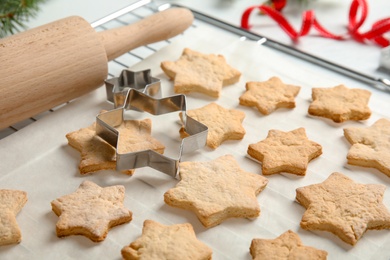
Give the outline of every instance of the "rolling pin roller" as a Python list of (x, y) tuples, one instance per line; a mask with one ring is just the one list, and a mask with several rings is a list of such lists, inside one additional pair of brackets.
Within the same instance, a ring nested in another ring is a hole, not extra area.
[(193, 15), (189, 10), (182, 8), (172, 8), (152, 15), (136, 23), (126, 26), (101, 32), (96, 32), (87, 21), (80, 17), (75, 16), (56, 21), (0, 40), (0, 130), (15, 123), (28, 118), (87, 93), (101, 86), (108, 75), (108, 61), (113, 59), (135, 48), (155, 42), (171, 38), (187, 29), (193, 23)]

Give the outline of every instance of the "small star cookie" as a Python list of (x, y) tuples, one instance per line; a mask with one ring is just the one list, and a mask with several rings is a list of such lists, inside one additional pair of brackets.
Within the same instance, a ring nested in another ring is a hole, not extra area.
[(24, 206), (27, 201), (27, 193), (23, 191), (15, 190), (0, 189), (0, 245), (8, 245), (17, 243), (21, 242), (22, 236), (18, 224), (16, 220), (16, 216)]
[(308, 163), (322, 154), (322, 149), (321, 145), (307, 139), (306, 133), (304, 128), (299, 128), (289, 132), (285, 132), (277, 130), (270, 130), (266, 139), (257, 143), (251, 144), (248, 147), (247, 153), (252, 157), (262, 162), (262, 173), (265, 175), (269, 175), (284, 172), (300, 175), (305, 175)]
[(95, 242), (100, 242), (105, 239), (110, 228), (125, 223), (130, 222), (132, 218), (132, 212), (125, 208), (123, 205), (125, 194), (125, 188), (121, 185), (111, 186), (103, 188), (90, 181), (84, 181), (74, 193), (57, 198), (51, 202), (52, 210), (59, 218), (56, 227), (56, 232), (58, 237), (62, 237), (72, 235), (83, 235)]
[(205, 162), (180, 162), (179, 173), (181, 180), (175, 187), (167, 191), (164, 195), (164, 201), (171, 206), (193, 211), (204, 226), (209, 228), (217, 225), (229, 218), (251, 218), (260, 216), (260, 208), (256, 197), (266, 186), (268, 181), (265, 177), (242, 170), (232, 155), (225, 155), (211, 161)]
[[(67, 134), (66, 136), (69, 145), (79, 151), (81, 155), (81, 159), (79, 164), (79, 168), (80, 174), (86, 174), (96, 172), (100, 170), (116, 169), (116, 155), (115, 148), (113, 147), (101, 138), (97, 136), (95, 131), (96, 125), (94, 122), (91, 126), (84, 128), (78, 130)], [(133, 170), (125, 172), (128, 174), (133, 174)]]
[(223, 87), (238, 82), (241, 75), (241, 73), (227, 64), (224, 56), (211, 54), (208, 55), (185, 48), (180, 58), (176, 62), (167, 61), (161, 62), (161, 67), (164, 72), (170, 79), (174, 80), (174, 89), (175, 93), (180, 93), (185, 94), (193, 92), (197, 92), (205, 94), (212, 97), (218, 98)]
[(275, 239), (253, 239), (251, 243), (250, 250), (251, 255), (254, 260), (266, 259), (283, 260), (312, 260), (314, 259), (319, 260), (323, 260), (327, 259), (328, 252), (311, 247), (303, 245), (301, 239), (297, 234), (290, 230), (288, 230)]
[(319, 230), (332, 232), (345, 242), (351, 245), (355, 245), (367, 229), (390, 229), (390, 213), (382, 202), (386, 186), (377, 184), (360, 184), (355, 182), (343, 174), (335, 172), (330, 175), (324, 182), (299, 188), (296, 191), (296, 199), (306, 210), (301, 220), (300, 225), (303, 229), (310, 230)]
[[(79, 166), (80, 173), (85, 174), (95, 172), (101, 170), (116, 169), (116, 149), (113, 147), (97, 135), (95, 131), (96, 123), (93, 123), (92, 125), (67, 134), (68, 144), (80, 152), (81, 156), (81, 160)], [(150, 119), (145, 119), (143, 120), (126, 120), (116, 128), (119, 132), (118, 143), (118, 153), (127, 153), (151, 149), (162, 154), (164, 152), (165, 146), (151, 136), (151, 125), (152, 123)], [(131, 175), (134, 173), (134, 169), (121, 171), (126, 174)]]
[(347, 155), (348, 163), (354, 165), (376, 168), (377, 169), (390, 177), (390, 121), (386, 119), (380, 119), (374, 123), (370, 128), (344, 128), (344, 135), (346, 138), (352, 145)]
[(277, 77), (272, 77), (268, 80), (263, 82), (246, 82), (246, 92), (239, 97), (239, 101), (240, 105), (252, 107), (255, 106), (262, 114), (267, 115), (279, 108), (295, 108), (295, 98), (298, 94), (300, 90), (300, 86), (289, 85), (285, 84)]
[(136, 259), (152, 260), (155, 259), (175, 259), (179, 260), (184, 259), (192, 259), (207, 260), (212, 258), (212, 249), (197, 239), (195, 233), (191, 224), (187, 223), (167, 226), (151, 220), (145, 220), (143, 225), (142, 236), (133, 242), (129, 246), (125, 246), (121, 251), (123, 259), (127, 260)]
[(349, 89), (343, 85), (339, 85), (332, 88), (312, 88), (312, 98), (313, 100), (309, 107), (308, 112), (311, 115), (328, 118), (338, 123), (350, 120), (363, 120), (368, 119), (371, 115), (371, 109), (367, 106), (371, 95), (371, 91), (360, 89)]
[[(245, 113), (241, 111), (233, 109), (227, 109), (215, 103), (212, 103), (200, 108), (187, 111), (187, 115), (208, 127), (207, 145), (211, 148), (216, 149), (223, 142), (227, 140), (242, 140), (246, 132), (242, 125), (242, 123), (245, 117)], [(180, 130), (182, 137), (187, 136), (183, 128)]]

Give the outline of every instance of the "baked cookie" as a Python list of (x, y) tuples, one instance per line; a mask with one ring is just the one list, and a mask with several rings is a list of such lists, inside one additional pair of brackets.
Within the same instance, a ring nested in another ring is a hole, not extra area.
[(338, 123), (350, 120), (363, 120), (368, 119), (371, 115), (371, 111), (368, 105), (371, 94), (371, 91), (360, 89), (350, 89), (342, 85), (331, 88), (312, 88), (312, 98), (313, 100), (309, 107), (308, 112), (311, 115), (328, 118)]
[(212, 249), (197, 239), (195, 233), (191, 224), (187, 223), (167, 226), (151, 220), (145, 220), (143, 225), (142, 236), (133, 242), (128, 246), (123, 247), (121, 251), (123, 259), (129, 260), (144, 259), (142, 260), (166, 259), (175, 260), (190, 259), (207, 260), (212, 258)]
[(176, 62), (168, 61), (164, 61), (161, 63), (161, 67), (164, 72), (170, 79), (174, 80), (174, 92), (185, 94), (193, 92), (198, 92), (215, 98), (219, 97), (222, 87), (233, 84), (239, 81), (241, 74), (240, 72), (227, 64), (223, 55), (205, 54), (194, 51), (188, 48), (185, 48), (180, 58)]
[(167, 191), (164, 195), (164, 200), (168, 205), (192, 211), (196, 214), (198, 218), (205, 227), (212, 227), (217, 225), (229, 218), (251, 218), (260, 216), (260, 208), (256, 196), (266, 187), (268, 180), (262, 176), (242, 170), (232, 155), (225, 155), (211, 161), (203, 162), (181, 162), (179, 168), (180, 182), (173, 188)]
[(61, 197), (52, 201), (51, 204), (53, 212), (59, 217), (56, 227), (56, 232), (58, 237), (62, 237), (72, 235), (83, 235), (95, 242), (99, 242), (105, 239), (110, 228), (122, 224), (132, 221), (132, 212), (125, 208), (123, 205), (125, 194), (125, 188), (121, 185), (111, 186), (103, 188), (90, 181), (84, 181), (75, 192)]
[[(221, 145), (221, 143), (227, 140), (242, 140), (246, 132), (242, 125), (242, 123), (245, 117), (245, 113), (241, 111), (233, 109), (227, 109), (215, 103), (211, 103), (203, 107), (197, 109), (187, 110), (187, 115), (208, 127), (208, 134), (206, 144), (211, 148), (215, 149)], [(182, 127), (180, 131), (182, 137), (189, 136)]]
[(321, 145), (308, 139), (304, 128), (299, 128), (289, 132), (285, 132), (277, 130), (270, 130), (266, 139), (254, 144), (250, 144), (248, 147), (247, 153), (252, 157), (262, 162), (262, 173), (265, 175), (269, 175), (284, 172), (300, 175), (305, 175), (307, 168), (309, 162), (322, 154), (322, 149)]
[(290, 230), (289, 230), (274, 239), (253, 239), (251, 243), (250, 250), (251, 255), (254, 260), (266, 259), (279, 260), (323, 260), (327, 259), (327, 252), (322, 250), (307, 246), (304, 246), (300, 238), (297, 234)]
[(23, 191), (18, 190), (14, 190), (0, 189), (0, 245), (6, 245), (13, 244), (21, 242), (22, 237), (20, 229), (16, 220), (16, 216), (24, 206), (27, 201), (27, 193)]
[(343, 174), (335, 172), (330, 175), (324, 182), (299, 188), (296, 191), (296, 200), (307, 209), (304, 214), (299, 225), (304, 229), (309, 230), (319, 230), (332, 232), (345, 242), (351, 245), (355, 245), (367, 229), (390, 229), (390, 213), (382, 202), (386, 186), (377, 184), (360, 184), (355, 182)]
[[(81, 160), (79, 166), (80, 173), (85, 174), (95, 172), (101, 170), (116, 169), (116, 149), (113, 147), (97, 135), (95, 131), (96, 123), (95, 123), (90, 126), (67, 134), (68, 144), (80, 152), (81, 156)], [(151, 127), (152, 123), (150, 119), (146, 119), (142, 120), (126, 120), (116, 128), (119, 133), (117, 149), (117, 153), (127, 153), (150, 149), (160, 153), (164, 153), (165, 146), (157, 140), (151, 136)], [(126, 174), (131, 175), (135, 172), (133, 169), (121, 171)]]
[(285, 84), (277, 77), (272, 77), (266, 81), (260, 82), (246, 82), (246, 92), (239, 97), (239, 101), (240, 105), (252, 107), (256, 107), (262, 114), (267, 115), (279, 108), (295, 108), (295, 98), (298, 94), (301, 87), (293, 85), (289, 85)]
[[(80, 174), (87, 174), (95, 172), (102, 170), (116, 170), (116, 152), (114, 147), (113, 147), (101, 138), (97, 136), (95, 131), (96, 125), (94, 122), (91, 126), (84, 128), (78, 130), (67, 134), (66, 136), (69, 145), (75, 149), (80, 152), (81, 158), (79, 165), (79, 170)], [(130, 170), (124, 173), (131, 175), (135, 171)]]
[(361, 128), (353, 127), (344, 129), (344, 136), (352, 145), (347, 155), (348, 163), (354, 165), (373, 168), (377, 169), (390, 177), (390, 121), (386, 119), (380, 119), (374, 123), (371, 127), (365, 128)]

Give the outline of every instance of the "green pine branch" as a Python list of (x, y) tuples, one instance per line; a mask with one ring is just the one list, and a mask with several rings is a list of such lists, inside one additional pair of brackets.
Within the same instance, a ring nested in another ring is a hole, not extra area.
[(35, 16), (39, 9), (39, 5), (47, 0), (0, 0), (0, 38), (4, 37), (8, 35), (13, 34), (22, 30), (26, 28), (25, 24), (30, 18)]

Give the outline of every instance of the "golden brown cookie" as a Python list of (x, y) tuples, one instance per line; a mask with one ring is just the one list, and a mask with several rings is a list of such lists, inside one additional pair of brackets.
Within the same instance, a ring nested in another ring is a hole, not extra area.
[(227, 64), (223, 55), (205, 54), (194, 51), (188, 48), (185, 48), (180, 58), (176, 62), (168, 61), (163, 61), (161, 64), (161, 68), (170, 79), (174, 80), (174, 89), (175, 93), (180, 93), (185, 94), (193, 92), (199, 92), (215, 98), (219, 97), (222, 87), (233, 84), (239, 81), (241, 74), (240, 72)]
[(285, 132), (277, 130), (270, 130), (266, 139), (254, 144), (250, 144), (248, 147), (247, 153), (252, 157), (262, 162), (262, 173), (265, 175), (269, 175), (284, 172), (300, 175), (305, 175), (307, 168), (309, 162), (322, 154), (322, 149), (321, 145), (308, 139), (304, 128), (299, 128), (289, 132)]
[(304, 229), (309, 230), (319, 230), (331, 232), (350, 245), (355, 245), (367, 230), (372, 229), (390, 229), (390, 213), (382, 202), (386, 186), (378, 184), (360, 184), (355, 182), (343, 174), (335, 172), (330, 175), (324, 182), (299, 188), (296, 191), (296, 200), (307, 209), (304, 214), (299, 225)]
[[(246, 132), (242, 125), (242, 123), (245, 117), (245, 113), (241, 111), (233, 109), (227, 109), (215, 103), (211, 103), (203, 107), (196, 109), (188, 110), (187, 115), (208, 127), (207, 145), (211, 148), (216, 149), (223, 142), (227, 140), (242, 140)], [(181, 132), (181, 136), (184, 137), (188, 136), (182, 127)]]
[(27, 201), (27, 193), (23, 191), (18, 190), (14, 190), (0, 189), (0, 245), (6, 245), (13, 244), (21, 242), (22, 237), (20, 229), (16, 220), (16, 216), (24, 206)]
[(327, 252), (322, 250), (307, 246), (304, 246), (300, 238), (297, 234), (290, 230), (289, 230), (274, 239), (253, 239), (251, 243), (250, 250), (251, 255), (254, 260), (268, 259), (277, 260), (323, 260), (327, 259)]
[(75, 192), (56, 199), (51, 202), (52, 210), (59, 218), (56, 227), (56, 232), (58, 237), (74, 235), (83, 235), (95, 242), (99, 242), (105, 239), (110, 228), (125, 223), (130, 222), (132, 218), (132, 212), (127, 209), (122, 205), (125, 197), (125, 188), (121, 185), (111, 186), (103, 188), (90, 181), (84, 181)]
[[(95, 172), (101, 170), (116, 169), (116, 149), (113, 147), (97, 135), (95, 131), (96, 123), (95, 123), (86, 128), (82, 128), (76, 131), (67, 134), (68, 144), (80, 152), (81, 156), (81, 160), (79, 166), (80, 173), (85, 174)], [(118, 144), (118, 153), (127, 153), (150, 149), (160, 153), (164, 153), (165, 146), (151, 136), (151, 131), (152, 123), (150, 119), (146, 119), (142, 120), (124, 120), (122, 124), (115, 128), (119, 131)], [(131, 175), (134, 173), (134, 169), (121, 171), (126, 174)]]
[[(101, 138), (96, 135), (95, 129), (96, 124), (94, 122), (91, 126), (84, 128), (78, 130), (67, 134), (66, 137), (68, 141), (68, 144), (80, 152), (81, 156), (79, 167), (80, 174), (86, 174), (96, 172), (100, 170), (116, 169), (116, 155), (115, 148), (113, 147)], [(131, 170), (126, 173), (128, 174), (132, 174), (134, 170)]]
[(371, 94), (371, 91), (360, 89), (350, 89), (342, 85), (331, 88), (312, 88), (312, 98), (313, 100), (309, 107), (308, 112), (311, 115), (328, 118), (338, 123), (350, 120), (363, 120), (368, 119), (371, 115), (371, 111), (368, 105)]
[(295, 108), (295, 98), (298, 94), (300, 90), (299, 86), (285, 84), (277, 77), (272, 77), (266, 81), (260, 82), (246, 82), (246, 92), (239, 97), (239, 101), (240, 105), (252, 107), (256, 107), (262, 114), (267, 115), (279, 108)]
[(344, 136), (352, 145), (347, 155), (348, 163), (354, 165), (373, 168), (377, 169), (390, 177), (390, 121), (386, 119), (380, 119), (374, 123), (371, 127), (365, 128), (361, 128), (353, 127), (344, 129)]
[(151, 136), (152, 121), (149, 119), (144, 119), (142, 120), (125, 120), (120, 126), (116, 127), (119, 133), (117, 149), (119, 153), (123, 154), (124, 153), (135, 152), (145, 150), (153, 150), (157, 152), (163, 154), (165, 147), (161, 142)]
[(197, 239), (195, 233), (191, 224), (187, 223), (167, 226), (151, 220), (145, 220), (143, 225), (142, 236), (130, 244), (129, 246), (125, 246), (121, 251), (123, 259), (130, 260), (142, 259), (145, 260), (163, 259), (178, 260), (186, 259), (201, 260), (208, 260), (212, 258), (212, 249)]
[(266, 178), (262, 176), (242, 170), (232, 155), (225, 155), (211, 161), (203, 162), (181, 162), (179, 168), (180, 182), (173, 188), (167, 191), (164, 195), (164, 200), (168, 205), (192, 211), (196, 214), (198, 218), (205, 227), (212, 227), (217, 225), (229, 218), (247, 218), (258, 217), (260, 214), (260, 208), (256, 196), (264, 189), (268, 182)]

